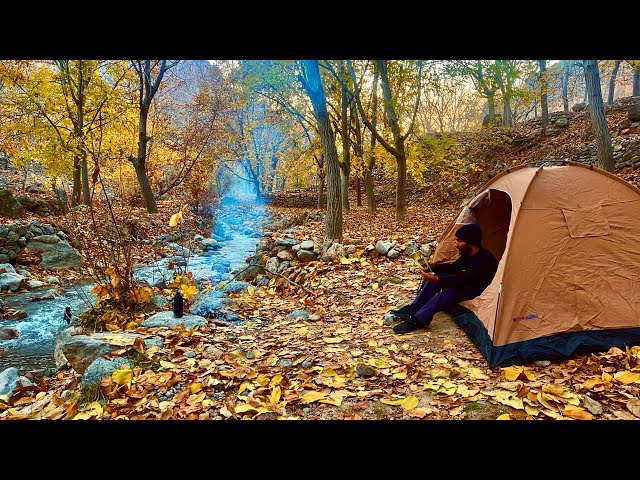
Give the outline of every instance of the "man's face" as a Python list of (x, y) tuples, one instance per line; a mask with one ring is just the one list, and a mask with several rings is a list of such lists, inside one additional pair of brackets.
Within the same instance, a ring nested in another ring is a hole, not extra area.
[(470, 253), (473, 246), (466, 242), (459, 240), (456, 236), (455, 238), (455, 246), (458, 251), (461, 255), (466, 255)]

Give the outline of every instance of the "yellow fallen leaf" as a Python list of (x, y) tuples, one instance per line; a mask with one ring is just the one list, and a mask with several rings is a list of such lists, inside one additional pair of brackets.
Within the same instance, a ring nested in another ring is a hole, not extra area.
[(603, 372), (602, 375), (602, 379), (605, 381), (611, 381), (613, 378), (614, 377), (610, 374), (606, 372)]
[(98, 416), (102, 414), (103, 413), (103, 409), (102, 405), (98, 402), (94, 401), (85, 406), (82, 410), (83, 413), (85, 413), (90, 416)]
[(417, 407), (419, 401), (418, 397), (414, 396), (409, 396), (404, 399), (401, 404), (400, 404), (404, 411), (405, 410), (411, 410)]
[(343, 397), (335, 392), (332, 392), (327, 398), (321, 399), (320, 398), (319, 403), (331, 404), (332, 405), (337, 406), (341, 406), (342, 401)]
[(334, 344), (336, 343), (340, 343), (345, 340), (344, 338), (340, 337), (324, 337), (323, 340), (326, 343)]
[(579, 420), (593, 420), (593, 415), (585, 410), (581, 408), (573, 406), (566, 406), (562, 412), (565, 417), (567, 417)]
[(525, 405), (525, 411), (528, 415), (532, 416), (536, 416), (540, 413), (540, 409), (536, 407), (529, 405)]
[(640, 373), (637, 373), (629, 371), (622, 371), (614, 373), (614, 379), (620, 383), (627, 384), (636, 383), (640, 381)]
[(379, 400), (381, 401), (379, 402), (390, 405), (400, 405), (404, 402), (404, 398), (383, 398)]
[(303, 336), (308, 334), (308, 329), (305, 325), (305, 327), (300, 328), (294, 332), (298, 335)]
[(488, 376), (483, 373), (481, 369), (474, 367), (467, 369), (467, 375), (473, 379), (488, 380), (489, 378)]
[(189, 386), (189, 390), (191, 394), (194, 394), (200, 392), (202, 389), (202, 384), (200, 383), (193, 383)]
[(281, 383), (283, 379), (283, 375), (279, 373), (272, 377), (272, 378), (269, 383), (270, 386), (274, 386), (279, 384)]
[(255, 291), (255, 287), (252, 285), (248, 285), (247, 290), (249, 294), (250, 295), (254, 295)]
[(371, 284), (371, 288), (374, 290), (377, 290), (379, 288), (379, 284), (376, 282), (375, 282)]
[(162, 360), (158, 363), (164, 368), (175, 368), (175, 366), (173, 363)]
[(248, 404), (244, 403), (245, 404), (236, 405), (233, 410), (237, 413), (243, 413), (252, 410), (256, 410), (256, 408)]
[(602, 385), (606, 382), (600, 377), (593, 377), (586, 379), (583, 383), (583, 387), (587, 389), (591, 389), (598, 385)]
[(119, 385), (130, 385), (133, 377), (133, 373), (131, 369), (120, 369), (112, 371), (111, 377), (114, 382)]
[(280, 401), (281, 395), (281, 389), (279, 386), (275, 386), (277, 387), (274, 387), (270, 396), (269, 399), (270, 402), (275, 405)]
[(353, 357), (355, 357), (359, 356), (363, 354), (363, 351), (359, 350), (351, 350), (350, 353)]
[(501, 368), (501, 373), (504, 378), (509, 381), (515, 381), (520, 375), (523, 371), (524, 368), (521, 366), (509, 366), (511, 367)]
[(329, 377), (333, 377), (338, 376), (338, 374), (333, 368), (327, 367), (322, 370), (320, 374), (322, 376)]
[(457, 386), (457, 390), (456, 393), (464, 398), (467, 398), (472, 396), (478, 393), (480, 389), (476, 388), (469, 389), (466, 385), (462, 384)]
[(310, 403), (323, 399), (327, 397), (328, 396), (324, 393), (316, 391), (310, 391), (299, 397), (302, 399), (307, 403)]
[(91, 419), (91, 416), (84, 412), (78, 412), (73, 418), (73, 420), (87, 420)]
[(371, 366), (373, 366), (380, 369), (384, 369), (390, 367), (390, 363), (386, 360), (381, 358), (377, 358), (366, 362)]
[(2, 395), (0, 395), (0, 400), (1, 400), (6, 403), (9, 403), (9, 396), (4, 394)]
[(397, 372), (392, 375), (392, 378), (395, 379), (399, 379), (403, 380), (407, 378), (407, 374), (406, 370), (402, 370), (404, 371)]
[(502, 414), (497, 417), (496, 420), (511, 420), (511, 416), (507, 413), (503, 414)]
[(343, 327), (335, 330), (335, 335), (339, 335), (344, 334), (351, 333), (352, 329), (351, 327)]

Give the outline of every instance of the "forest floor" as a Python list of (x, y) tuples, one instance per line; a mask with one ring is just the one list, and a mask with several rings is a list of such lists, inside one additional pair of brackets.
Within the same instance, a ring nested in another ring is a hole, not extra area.
[[(127, 383), (115, 376), (103, 380), (100, 392), (81, 392), (79, 375), (66, 368), (0, 402), (0, 419), (281, 419), (337, 420), (342, 419), (635, 419), (639, 415), (640, 347), (579, 356), (569, 360), (490, 369), (481, 354), (449, 316), (440, 312), (429, 328), (407, 335), (396, 335), (382, 319), (389, 310), (410, 301), (418, 286), (418, 276), (406, 260), (362, 256), (358, 249), (354, 261), (330, 263), (318, 261), (303, 265), (309, 273), (306, 289), (280, 283), (236, 295), (233, 309), (247, 321), (240, 326), (221, 326), (209, 323), (194, 330), (159, 328), (132, 330), (145, 336), (164, 336), (164, 346), (147, 350), (148, 363), (132, 363)], [(406, 221), (395, 223), (393, 209), (384, 207), (374, 214), (359, 206), (344, 214), (345, 236), (361, 246), (380, 239), (401, 244), (412, 238), (423, 244), (433, 240), (456, 214), (458, 205), (447, 208), (409, 207)], [(319, 221), (297, 226), (295, 236), (299, 240), (323, 236), (324, 223)], [(295, 309), (304, 309), (318, 319), (288, 318)], [(300, 209), (271, 208), (275, 215), (298, 213)], [(125, 347), (112, 355), (126, 356), (132, 351)]]

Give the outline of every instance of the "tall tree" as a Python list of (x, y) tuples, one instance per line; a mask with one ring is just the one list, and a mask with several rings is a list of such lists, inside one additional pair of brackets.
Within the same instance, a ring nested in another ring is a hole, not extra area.
[(561, 94), (563, 106), (563, 112), (569, 112), (568, 87), (569, 74), (570, 70), (571, 60), (562, 60), (562, 72), (561, 89), (562, 93)]
[(613, 172), (615, 168), (610, 134), (604, 111), (604, 106), (602, 98), (599, 68), (596, 60), (583, 60), (585, 79), (589, 100), (588, 109), (592, 123), (596, 146), (598, 166), (606, 171)]
[(350, 148), (349, 115), (349, 111), (350, 95), (346, 87), (347, 76), (344, 61), (340, 62), (340, 73), (343, 77), (343, 81), (341, 89), (341, 126), (342, 148), (341, 177), (341, 185), (342, 207), (343, 211), (349, 211), (349, 185), (351, 166)]
[(494, 125), (497, 123), (495, 111), (496, 103), (496, 94), (500, 88), (497, 73), (496, 63), (484, 60), (475, 60), (471, 61), (463, 60), (456, 60), (446, 64), (445, 70), (452, 75), (461, 75), (471, 79), (477, 92), (487, 100), (488, 116), (489, 124)]
[(324, 88), (319, 69), (319, 64), (317, 60), (305, 60), (301, 62), (302, 72), (299, 78), (312, 104), (326, 162), (327, 174), (327, 208), (325, 234), (327, 240), (342, 242), (342, 207), (340, 195), (340, 169), (337, 151), (335, 143), (335, 134), (332, 128), (328, 112)]
[(149, 180), (146, 167), (147, 153), (147, 146), (151, 138), (147, 134), (147, 125), (150, 107), (166, 72), (178, 63), (177, 61), (169, 63), (165, 60), (158, 61), (144, 60), (133, 60), (132, 65), (138, 75), (138, 89), (139, 95), (138, 104), (139, 108), (138, 131), (138, 141), (137, 156), (128, 157), (134, 168), (144, 202), (149, 213), (154, 213), (158, 211), (154, 195)]
[(547, 91), (548, 89), (548, 84), (546, 72), (546, 60), (538, 60), (539, 68), (540, 96), (540, 100), (542, 119), (542, 126), (543, 136), (546, 132), (546, 128), (549, 122), (548, 101)]
[(609, 81), (608, 95), (607, 104), (612, 106), (615, 92), (615, 85), (618, 72), (622, 60), (616, 60), (613, 68), (611, 74)]
[[(372, 133), (370, 137), (371, 139), (370, 148), (366, 158), (364, 174), (365, 189), (368, 209), (372, 212), (376, 210), (376, 204), (373, 180), (373, 170), (375, 166), (376, 157), (375, 156), (376, 136)], [(378, 96), (377, 94), (379, 78), (379, 71), (375, 67), (374, 72), (372, 90), (372, 104), (370, 117), (371, 121), (372, 131), (376, 131), (377, 123)]]
[[(383, 107), (386, 119), (392, 134), (392, 140), (388, 141), (382, 136), (367, 117), (360, 98), (360, 88), (357, 81), (352, 61), (348, 61), (349, 70), (355, 90), (354, 97), (363, 121), (371, 133), (376, 136), (378, 142), (396, 159), (397, 172), (396, 195), (396, 220), (404, 221), (406, 214), (406, 196), (407, 156), (405, 146), (406, 140), (413, 130), (421, 96), (422, 61), (415, 62), (415, 91), (410, 87), (408, 91), (413, 93), (414, 102), (406, 132), (401, 133), (401, 121), (398, 114), (401, 102), (399, 100), (403, 87), (397, 83), (392, 93), (388, 60), (375, 60), (380, 77), (381, 86), (383, 94)], [(409, 65), (400, 65), (400, 71), (398, 77), (402, 77), (405, 69)], [(333, 71), (334, 77), (339, 78), (337, 74)]]

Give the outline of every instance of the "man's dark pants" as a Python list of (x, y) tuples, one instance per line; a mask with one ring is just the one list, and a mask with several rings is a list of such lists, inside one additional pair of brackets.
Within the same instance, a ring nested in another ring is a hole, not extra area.
[(474, 298), (480, 294), (477, 290), (469, 287), (449, 288), (439, 288), (436, 283), (424, 281), (416, 297), (410, 306), (415, 312), (415, 317), (421, 322), (428, 326), (431, 322), (436, 312), (447, 310), (462, 301)]

